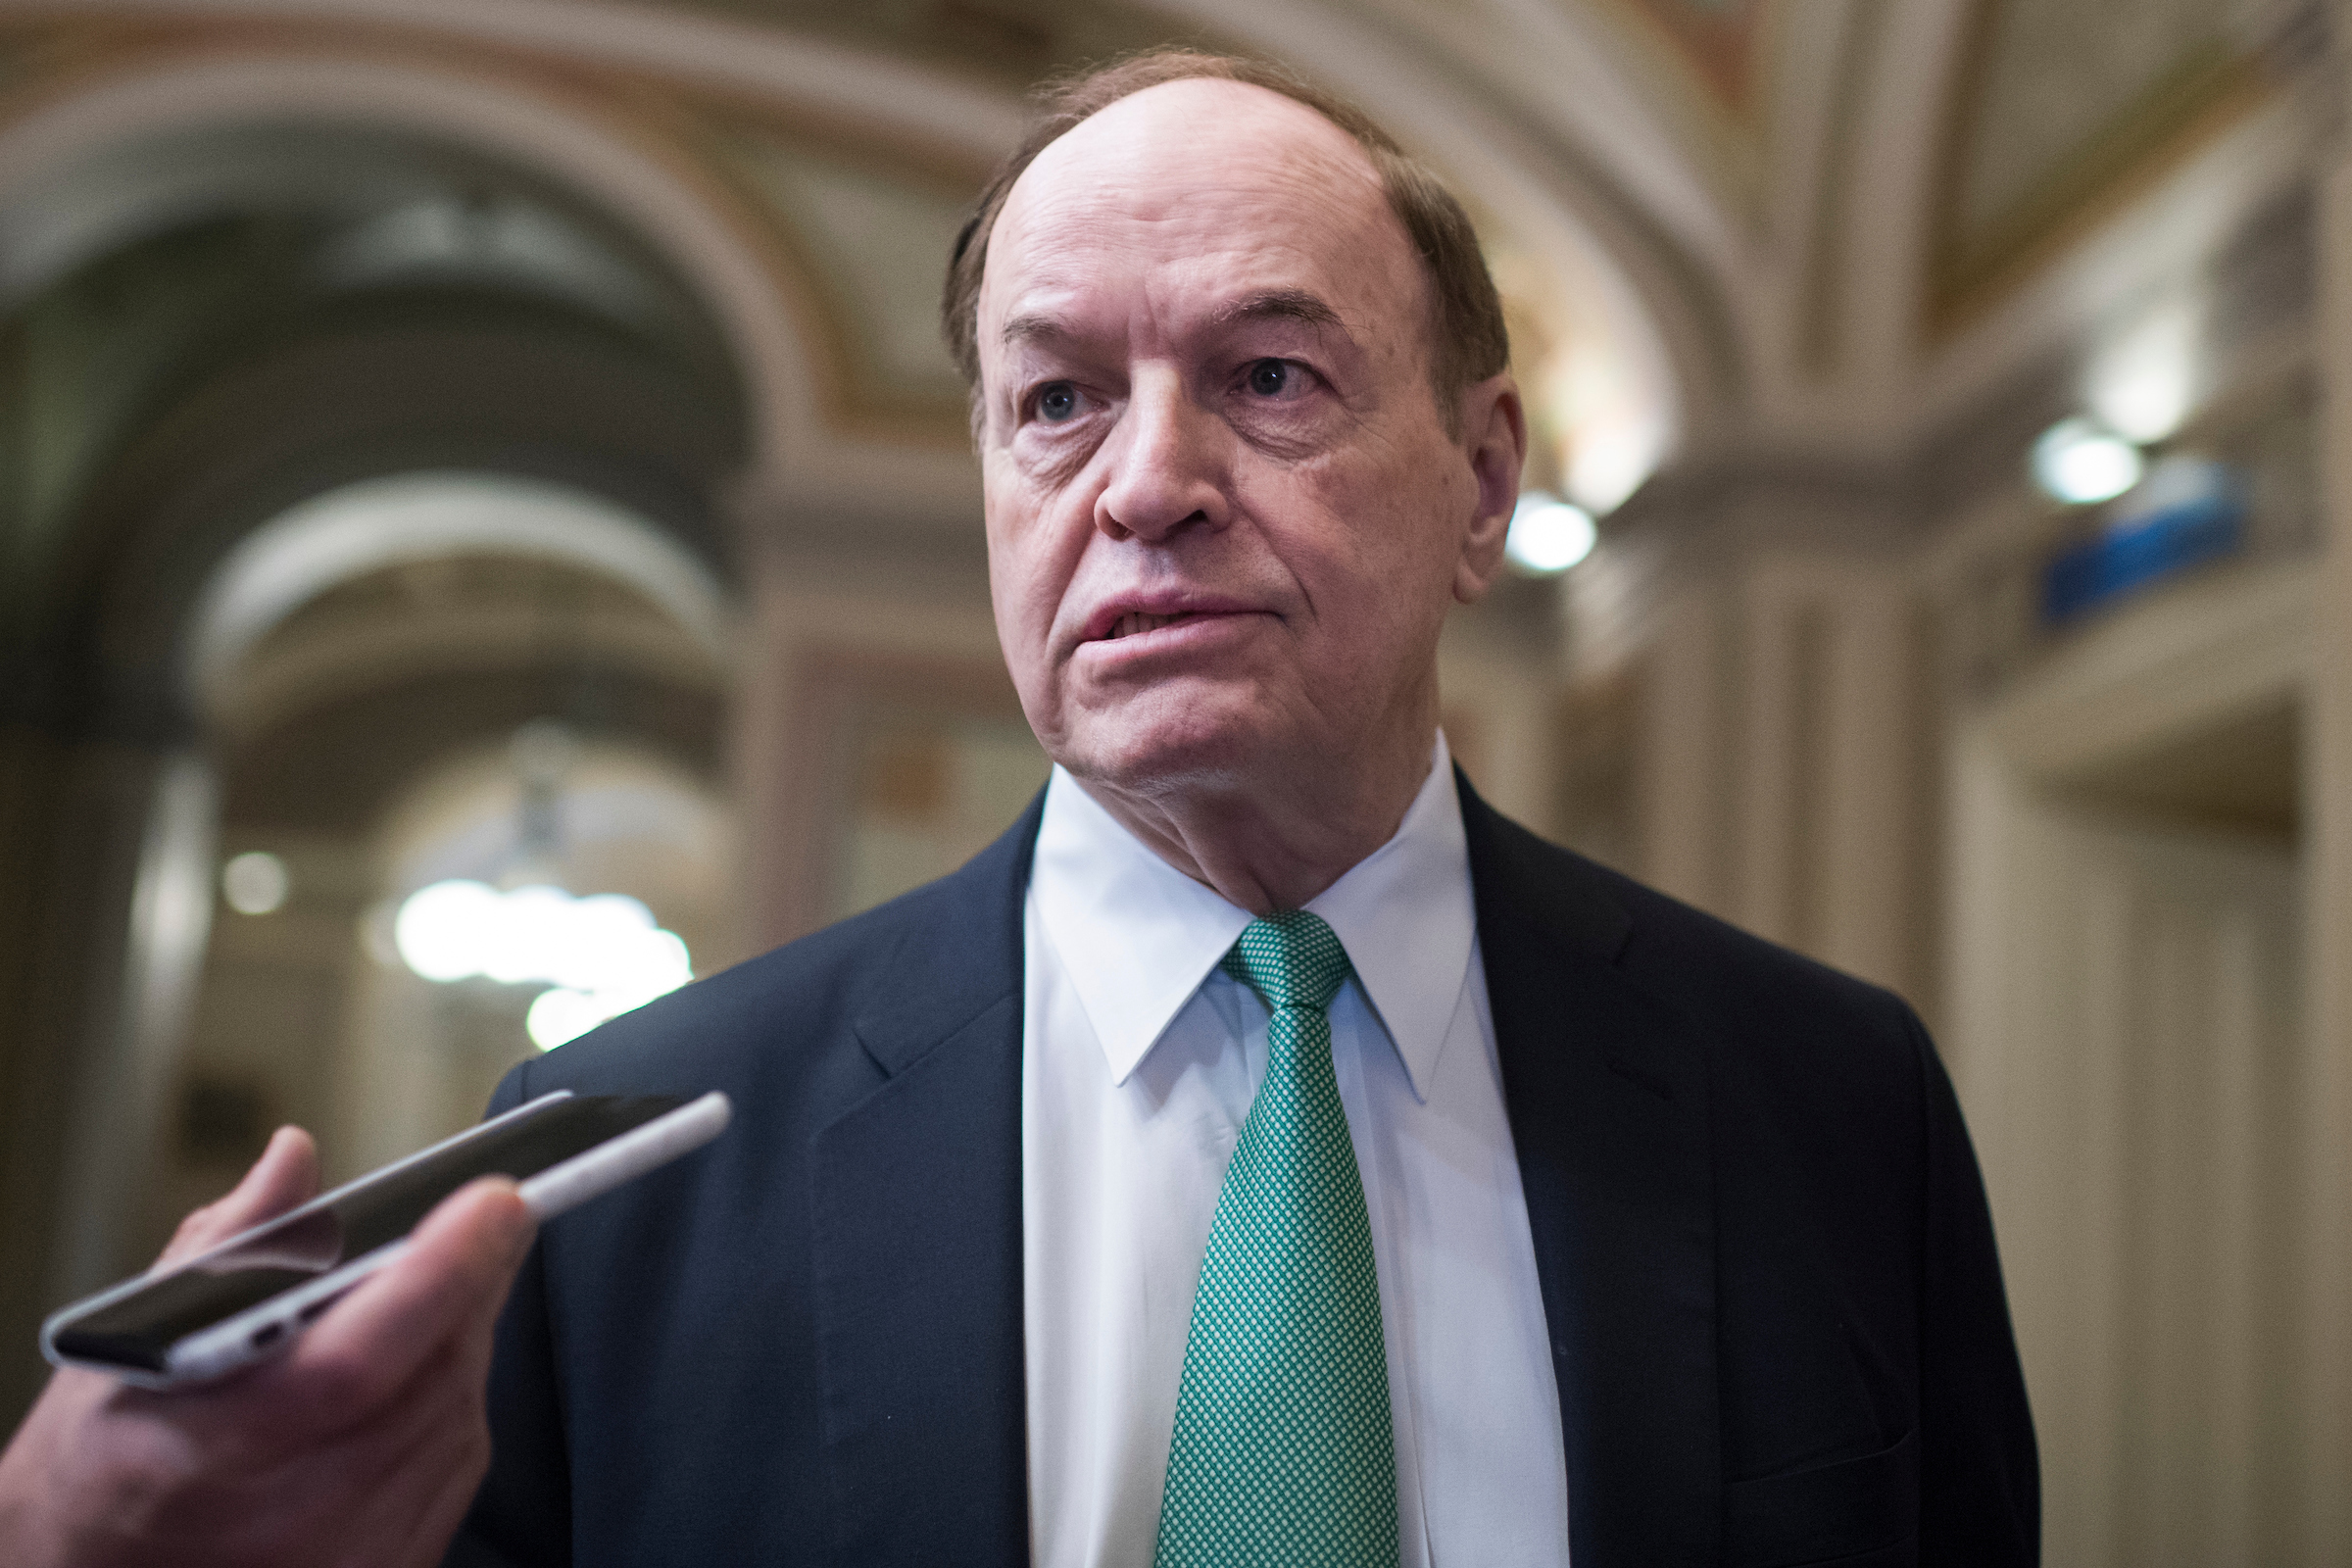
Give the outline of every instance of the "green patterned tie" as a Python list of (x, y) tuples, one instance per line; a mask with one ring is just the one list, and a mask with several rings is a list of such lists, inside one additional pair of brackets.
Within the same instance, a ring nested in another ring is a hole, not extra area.
[(1398, 1556), (1392, 1418), (1377, 1278), (1360, 1174), (1334, 1075), (1327, 1006), (1351, 970), (1343, 946), (1318, 915), (1299, 910), (1253, 921), (1222, 962), (1227, 972), (1252, 986), (1271, 1007), (1267, 1068), (1223, 1181), (1190, 1324), (1156, 1549), (1156, 1568), (1396, 1568)]

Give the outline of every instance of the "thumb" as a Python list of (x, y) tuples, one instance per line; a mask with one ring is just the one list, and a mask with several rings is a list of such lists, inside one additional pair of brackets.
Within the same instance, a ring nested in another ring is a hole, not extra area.
[(318, 1192), (318, 1164), (315, 1141), (301, 1127), (279, 1127), (261, 1155), (235, 1188), (213, 1203), (188, 1214), (158, 1260), (159, 1265), (172, 1263), (196, 1253), (308, 1200)]

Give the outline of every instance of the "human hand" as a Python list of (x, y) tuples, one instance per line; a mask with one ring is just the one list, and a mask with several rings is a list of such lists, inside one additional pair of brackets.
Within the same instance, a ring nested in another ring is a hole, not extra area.
[[(216, 1386), (162, 1395), (133, 1389), (100, 1373), (61, 1368), (0, 1457), (0, 1560), (15, 1568), (430, 1568), (439, 1562), (486, 1470), (491, 1446), (483, 1402), (496, 1317), (533, 1236), (533, 1220), (512, 1182), (490, 1177), (452, 1195), (418, 1226), (406, 1252), (336, 1302), (281, 1356)], [(317, 1150), (305, 1132), (283, 1128), (233, 1192), (186, 1219), (159, 1261), (175, 1262), (306, 1200), (318, 1191)]]

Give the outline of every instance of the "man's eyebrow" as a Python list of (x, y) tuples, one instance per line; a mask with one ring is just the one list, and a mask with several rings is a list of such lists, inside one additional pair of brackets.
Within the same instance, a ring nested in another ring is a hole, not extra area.
[[(1291, 320), (1319, 329), (1330, 328), (1352, 341), (1337, 312), (1322, 299), (1306, 290), (1273, 290), (1234, 301), (1218, 309), (1209, 319), (1220, 328), (1247, 321)], [(1080, 334), (1065, 321), (1046, 314), (1027, 314), (1009, 318), (1002, 327), (1001, 338), (1004, 343), (1068, 342)]]
[(1314, 294), (1303, 290), (1277, 290), (1248, 297), (1221, 308), (1212, 318), (1219, 325), (1229, 325), (1244, 321), (1285, 319), (1319, 328), (1331, 328), (1348, 337), (1345, 326), (1336, 311)]
[(1002, 330), (1002, 340), (1006, 343), (1066, 340), (1076, 335), (1066, 324), (1049, 316), (1032, 314), (1008, 318)]

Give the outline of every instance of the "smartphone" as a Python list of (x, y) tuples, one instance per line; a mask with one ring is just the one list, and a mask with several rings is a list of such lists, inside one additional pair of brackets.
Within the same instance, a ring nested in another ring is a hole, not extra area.
[(732, 1116), (729, 1100), (715, 1091), (698, 1098), (581, 1096), (558, 1090), (344, 1186), (190, 1258), (165, 1266), (62, 1309), (43, 1324), (41, 1348), (52, 1363), (96, 1369), (142, 1388), (168, 1390), (209, 1383), (282, 1351), (338, 1298), (406, 1250), (409, 1234), (440, 1200), (478, 1176), (513, 1177), (537, 1219), (550, 1218), (711, 1141)]

